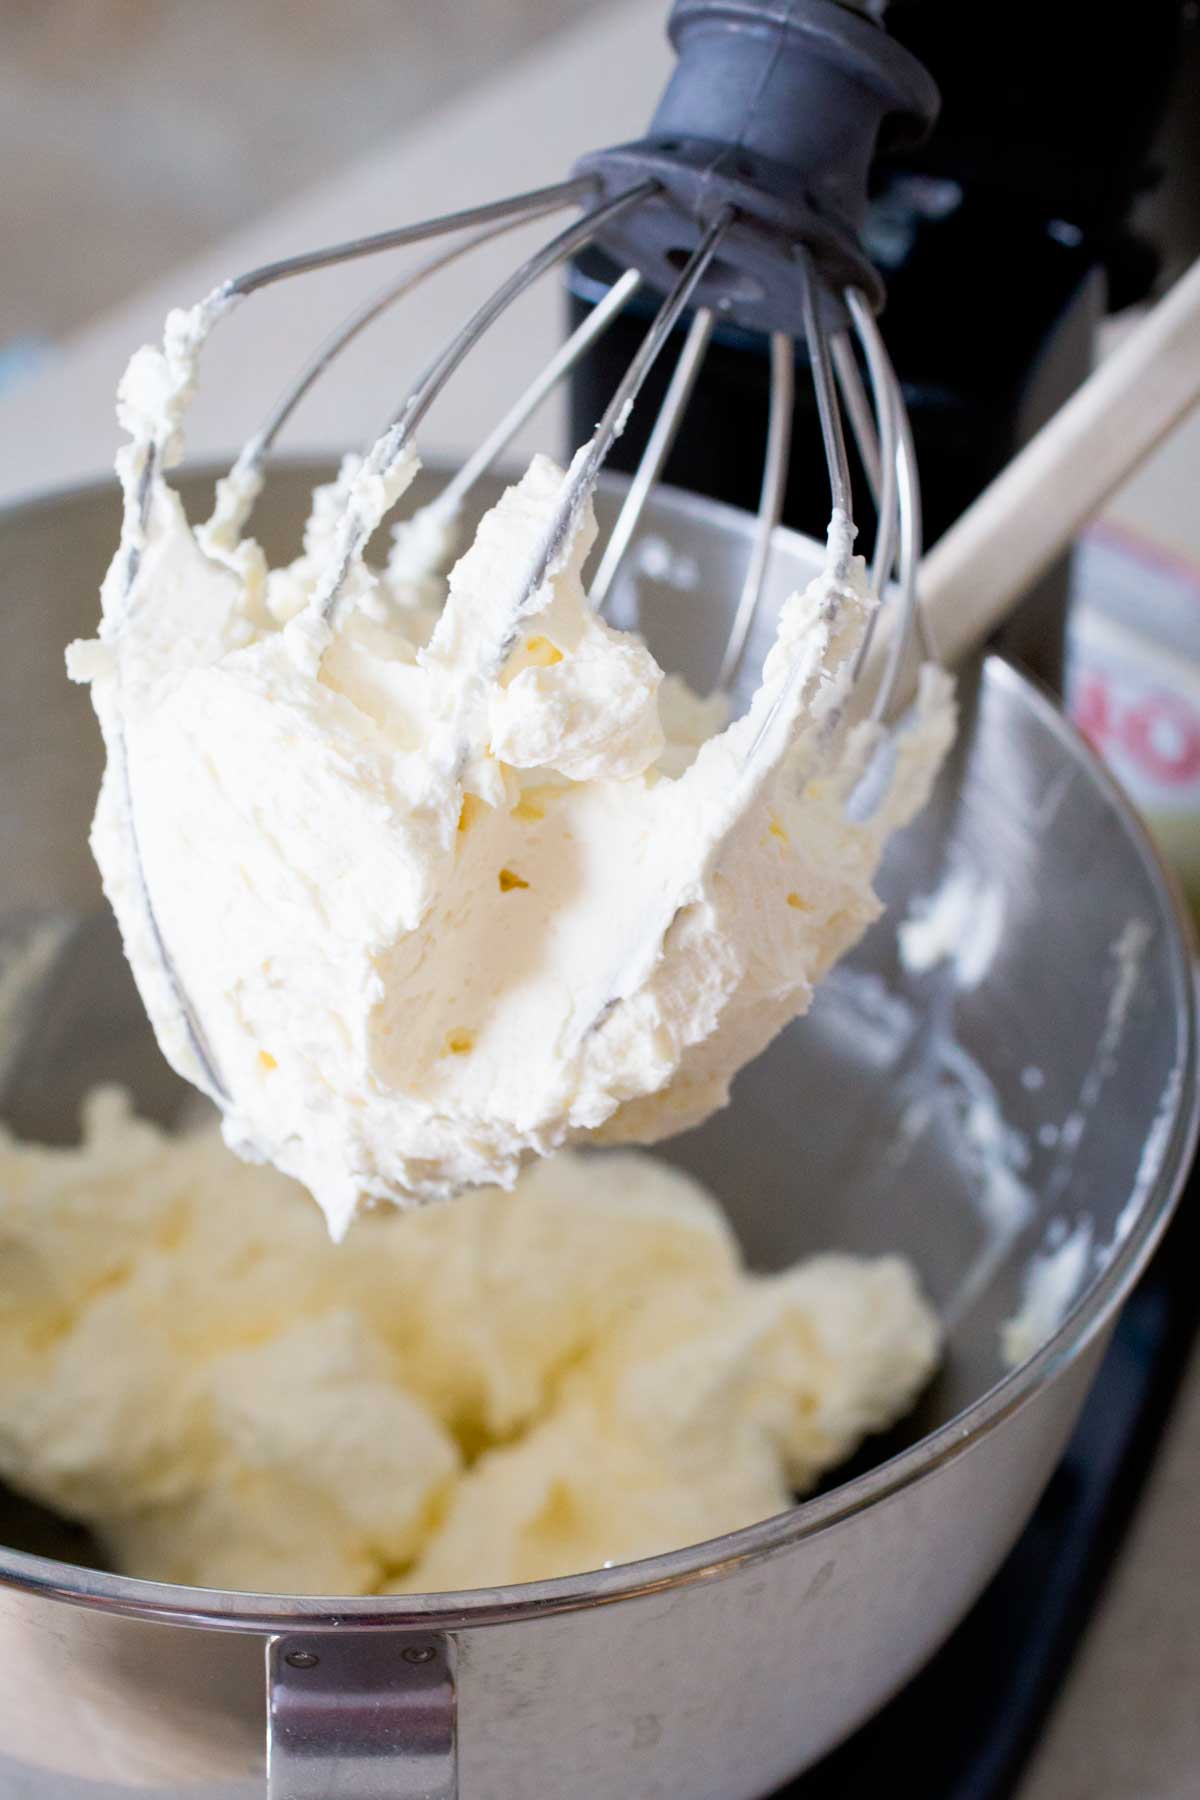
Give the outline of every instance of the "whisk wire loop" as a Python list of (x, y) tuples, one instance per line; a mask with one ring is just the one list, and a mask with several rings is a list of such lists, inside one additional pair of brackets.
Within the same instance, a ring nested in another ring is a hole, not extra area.
[(880, 504), (882, 484), (881, 447), (876, 420), (848, 334), (845, 330), (839, 330), (830, 338), (830, 350), (839, 391), (850, 421), (851, 429), (871, 494), (877, 509)]
[(535, 592), (545, 581), (575, 523), (584, 501), (590, 496), (607, 455), (623, 429), (640, 388), (706, 272), (733, 220), (732, 209), (721, 209), (690, 256), (671, 291), (662, 302), (645, 336), (618, 384), (591, 439), (577, 453), (568, 472), (562, 497), (535, 565), (528, 592)]
[(770, 348), (771, 378), (766, 450), (760, 499), (750, 559), (718, 677), (718, 687), (729, 688), (737, 676), (764, 589), (774, 531), (781, 519), (786, 489), (794, 408), (794, 343), (785, 333), (772, 333)]
[(401, 428), (392, 454), (397, 456), (449, 379), (482, 336), (535, 281), (585, 245), (606, 222), (649, 197), (654, 184), (647, 181), (589, 210), (530, 255), (476, 310), (425, 371), (391, 421), (391, 426)]
[(625, 307), (643, 281), (637, 270), (627, 270), (563, 344), (505, 414), (432, 504), (443, 517), (456, 515), (479, 479), (483, 476), (536, 409), (564, 376), (569, 373)]
[[(903, 393), (869, 304), (855, 289), (846, 294), (846, 305), (864, 351), (875, 391), (881, 401), (881, 436), (888, 427), (894, 438), (894, 450), (887, 463), (894, 470), (895, 502), (885, 509), (881, 498), (880, 532), (894, 518), (897, 546), (895, 625), (890, 637), (883, 673), (871, 705), (870, 717), (877, 722), (886, 718), (897, 689), (904, 660), (913, 639), (924, 656), (933, 654), (918, 603), (917, 574), (922, 548), (922, 522), (915, 450)], [(879, 593), (891, 572), (891, 556), (879, 572)]]
[(541, 212), (574, 204), (596, 194), (598, 184), (590, 177), (580, 177), (378, 233), (349, 240), (259, 266), (236, 277), (226, 284), (225, 293), (230, 298), (244, 297), (284, 279), (429, 240), (434, 237), (510, 219), (530, 218)]
[(819, 299), (820, 291), (814, 267), (806, 250), (798, 249), (796, 258), (805, 272), (802, 287), (802, 309), (805, 341), (808, 352), (830, 484), (832, 510), (850, 519), (852, 515), (851, 485), (846, 445), (834, 382), (828, 336), (821, 321)]
[[(365, 458), (372, 475), (387, 476), (439, 395), (482, 336), (533, 283), (658, 193), (652, 177), (603, 198), (596, 180), (586, 176), (261, 266), (234, 279), (217, 295), (218, 309), (287, 277), (441, 236), (457, 237), (357, 308), (325, 342), (238, 457), (231, 491), (240, 523), (253, 503), (263, 462), (298, 404), (351, 341), (428, 277), (489, 241), (564, 205), (584, 204), (582, 214), (537, 248), (480, 304), (424, 370)], [(871, 716), (886, 717), (911, 641), (930, 650), (917, 607), (916, 572), (921, 549), (920, 502), (912, 440), (902, 395), (867, 298), (858, 289), (827, 295), (810, 250), (796, 242), (789, 251), (796, 274), (799, 319), (815, 396), (833, 511), (852, 519), (852, 486), (843, 418), (848, 420), (877, 515), (869, 588), (878, 601), (892, 590), (895, 618)], [(708, 224), (666, 295), (593, 434), (572, 459), (554, 516), (531, 565), (527, 597), (545, 581), (654, 362), (715, 265), (718, 248), (738, 215), (726, 204)], [(730, 687), (738, 675), (764, 591), (773, 536), (782, 516), (793, 421), (796, 346), (788, 332), (774, 331), (770, 339), (770, 394), (760, 500), (748, 564), (719, 672), (719, 686)], [(664, 400), (590, 586), (593, 606), (604, 606), (679, 430), (717, 322), (713, 306), (696, 307)], [(549, 393), (615, 318), (643, 280), (639, 270), (628, 269), (512, 405), (426, 512), (448, 522), (456, 516), (471, 489)], [(328, 620), (376, 519), (348, 495), (333, 565), (312, 602), (313, 612)], [(876, 622), (873, 613), (856, 660), (855, 675), (864, 669)], [(862, 362), (845, 327), (831, 331), (827, 319), (849, 318)]]
[(252, 441), (257, 447), (260, 459), (271, 450), (279, 434), (306, 395), (342, 352), (368, 327), (432, 276), (482, 245), (529, 222), (529, 217), (542, 216), (535, 214), (505, 220), (477, 232), (437, 253), (384, 287), (347, 317), (324, 342), (297, 379), (283, 394), (266, 423)]
[[(648, 181), (592, 208), (529, 256), (505, 282), (488, 296), (426, 370), (368, 454), (366, 461), (377, 476), (385, 476), (393, 469), (431, 406), (473, 347), (509, 306), (539, 278), (589, 241), (603, 222), (647, 198), (654, 185)], [(350, 503), (341, 523), (337, 560), (313, 596), (308, 609), (326, 623), (332, 617), (351, 568), (378, 520)]]
[(672, 449), (710, 341), (715, 320), (711, 308), (697, 308), (646, 446), (606, 545), (590, 589), (590, 602), (598, 612), (604, 609), (617, 572), (632, 541), (647, 500)]

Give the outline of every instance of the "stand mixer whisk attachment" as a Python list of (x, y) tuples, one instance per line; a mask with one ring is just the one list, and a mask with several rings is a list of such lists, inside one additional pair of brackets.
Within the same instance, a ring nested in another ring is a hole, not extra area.
[[(586, 155), (562, 183), (265, 265), (230, 281), (207, 301), (202, 331), (239, 300), (284, 279), (388, 250), (447, 237), (455, 240), (377, 295), (338, 328), (243, 450), (223, 487), (217, 518), (227, 532), (238, 531), (249, 515), (268, 453), (296, 406), (349, 342), (426, 278), (494, 237), (564, 207), (581, 206), (581, 215), (540, 246), (484, 301), (426, 369), (366, 459), (366, 469), (387, 483), (437, 396), (485, 332), (538, 278), (592, 244), (627, 264), (626, 272), (497, 425), (444, 491), (402, 529), (436, 546), (476, 482), (534, 410), (645, 283), (664, 294), (647, 332), (590, 439), (573, 457), (558, 508), (529, 572), (526, 594), (537, 592), (571, 531), (654, 361), (689, 308), (692, 319), (660, 414), (592, 582), (591, 597), (602, 607), (680, 426), (713, 329), (723, 322), (770, 335), (770, 397), (761, 498), (751, 557), (717, 682), (725, 688), (737, 674), (764, 585), (773, 530), (780, 519), (787, 476), (797, 339), (803, 346), (817, 401), (834, 516), (854, 516), (842, 413), (847, 415), (874, 501), (876, 524), (870, 591), (880, 598), (895, 572), (896, 624), (871, 711), (885, 717), (911, 637), (923, 631), (915, 604), (915, 573), (921, 545), (919, 486), (903, 397), (874, 319), (883, 287), (858, 242), (869, 167), (880, 141), (923, 134), (937, 111), (936, 89), (921, 65), (859, 9), (825, 0), (676, 0), (669, 27), (680, 61), (644, 140)], [(339, 530), (338, 553), (313, 606), (327, 620), (380, 513), (349, 492)]]
[[(847, 595), (854, 527), (844, 413), (875, 501), (876, 527), (868, 596), (853, 588), (867, 626), (853, 653), (853, 676), (862, 672), (879, 600), (889, 591), (896, 614), (870, 716), (886, 718), (913, 635), (924, 645), (914, 592), (920, 545), (919, 487), (903, 398), (874, 319), (882, 286), (857, 243), (869, 166), (882, 137), (922, 131), (936, 112), (937, 94), (925, 71), (868, 16), (830, 0), (677, 0), (669, 26), (680, 60), (645, 140), (584, 156), (564, 182), (266, 265), (228, 282), (190, 313), (173, 315), (151, 385), (156, 397), (150, 412), (126, 401), (134, 442), (121, 465), (127, 498), (125, 533), (105, 607), (119, 619), (139, 604), (135, 587), (160, 472), (173, 460), (200, 350), (215, 322), (246, 297), (290, 277), (430, 240), (448, 240), (346, 321), (295, 382), (219, 486), (215, 514), (199, 536), (206, 546), (233, 553), (260, 487), (267, 455), (294, 408), (347, 344), (425, 278), (485, 242), (564, 207), (582, 210), (488, 295), (430, 364), (367, 454), (346, 464), (323, 512), (319, 575), (288, 630), (290, 643), (315, 674), (330, 642), (337, 609), (361, 590), (363, 550), (415, 469), (414, 436), (436, 398), (487, 330), (536, 280), (591, 244), (625, 263), (621, 277), (438, 497), (398, 528), (414, 562), (438, 574), (467, 493), (552, 387), (576, 363), (644, 283), (663, 296), (593, 435), (576, 452), (493, 616), (473, 629), (471, 681), (495, 680), (571, 542), (604, 463), (656, 359), (689, 310), (692, 317), (665, 401), (591, 584), (590, 601), (601, 608), (676, 434), (713, 330), (725, 323), (769, 335), (771, 383), (761, 501), (748, 566), (716, 685), (733, 686), (763, 592), (774, 528), (781, 518), (791, 436), (794, 366), (806, 360), (815, 392), (829, 478), (832, 518), (819, 629), (830, 642)], [(803, 716), (824, 743), (840, 715), (842, 686), (826, 692), (813, 648), (791, 643), (773, 660), (731, 761), (720, 810), (732, 822), (778, 766)], [(229, 1093), (160, 929), (137, 831), (123, 724), (109, 736), (147, 937), (166, 984), (163, 1011), (184, 1026), (191, 1075), (224, 1106)], [(437, 754), (455, 769), (463, 761), (452, 721)], [(680, 905), (673, 882), (655, 931), (665, 932)]]

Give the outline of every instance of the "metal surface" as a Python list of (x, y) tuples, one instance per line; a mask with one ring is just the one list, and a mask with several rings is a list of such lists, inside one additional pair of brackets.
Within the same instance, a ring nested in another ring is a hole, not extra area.
[(553, 208), (564, 207), (596, 196), (597, 184), (585, 177), (569, 180), (367, 236), (349, 240), (261, 265), (229, 281), (225, 291), (232, 298), (242, 298), (283, 280), (348, 261), (364, 258), (442, 236), (489, 226), (502, 220), (531, 218)]
[[(1192, 1139), (1197, 1081), (1191, 966), (1174, 896), (1138, 826), (1074, 733), (1029, 684), (995, 659), (967, 689), (961, 743), (928, 811), (888, 854), (881, 885), (891, 908), (814, 1008), (737, 1081), (733, 1106), (662, 1151), (718, 1192), (755, 1266), (773, 1268), (819, 1248), (906, 1252), (949, 1325), (945, 1367), (913, 1418), (842, 1481), (783, 1515), (711, 1543), (559, 1581), (457, 1595), (335, 1599), (219, 1593), (138, 1582), (77, 1565), (79, 1538), (14, 1505), (0, 1530), (0, 1749), (23, 1800), (89, 1800), (95, 1793), (225, 1800), (264, 1794), (268, 1641), (370, 1634), (384, 1669), (397, 1642), (423, 1630), (456, 1638), (459, 1784), (463, 1800), (621, 1800), (656, 1793), (678, 1800), (752, 1800), (831, 1747), (900, 1685), (967, 1609), (1020, 1531), (1069, 1433), (1119, 1305), (1161, 1233)], [(85, 840), (102, 756), (87, 696), (62, 679), (62, 642), (94, 627), (96, 585), (116, 538), (117, 496), (111, 486), (15, 509), (0, 519), (0, 769), (0, 948), (52, 915), (63, 925), (62, 951), (29, 1000), (17, 1055), (0, 1057), (1, 1109), (19, 1131), (55, 1142), (72, 1137), (80, 1097), (98, 1078), (125, 1081), (151, 1116), (170, 1118), (185, 1094), (156, 1051), (103, 904)], [(653, 493), (628, 568), (650, 648), (700, 686), (713, 679), (753, 539), (753, 517), (663, 489)], [(979, 985), (956, 987), (950, 969), (908, 974), (896, 957), (894, 917), (956, 868), (995, 888), (1005, 925)], [(998, 1337), (1053, 1219), (1088, 1224), (1105, 1255), (1061, 1326), (1019, 1371), (1004, 1371)], [(956, 1067), (990, 1082), (1004, 1122), (1026, 1142), (1031, 1217), (998, 1247), (964, 1143)], [(746, 699), (783, 596), (815, 569), (816, 546), (777, 531), (738, 695)], [(297, 545), (313, 469), (280, 468), (269, 477), (257, 518), (273, 558)], [(1112, 1037), (1113, 946), (1135, 921), (1142, 959), (1120, 1030)], [(615, 518), (625, 487), (600, 482), (602, 526)], [(1079, 1113), (1078, 1134), (1052, 1145), (1039, 1128)], [(953, 1039), (954, 1058), (928, 1060), (932, 1021)], [(336, 1791), (354, 1800), (359, 1760), (341, 1761)], [(447, 476), (434, 470), (417, 481), (414, 503), (431, 499)], [(189, 507), (203, 506), (211, 473), (183, 484)], [(490, 504), (498, 484), (485, 479), (475, 499)]]
[(348, 1630), (334, 1634), (291, 1633), (271, 1639), (267, 1654), (268, 1709), (267, 1800), (329, 1800), (341, 1794), (357, 1800), (455, 1800), (458, 1795), (454, 1658), (452, 1642), (439, 1634), (389, 1635), (383, 1645), (374, 1633)]

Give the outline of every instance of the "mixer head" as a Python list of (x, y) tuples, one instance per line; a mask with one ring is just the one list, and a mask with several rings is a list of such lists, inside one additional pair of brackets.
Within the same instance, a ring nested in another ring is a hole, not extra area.
[(937, 113), (938, 91), (922, 65), (858, 7), (827, 0), (675, 0), (668, 29), (679, 61), (644, 139), (582, 157), (576, 171), (595, 175), (608, 198), (649, 177), (656, 186), (649, 200), (599, 227), (595, 241), (617, 261), (633, 264), (656, 288), (667, 291), (705, 227), (727, 211), (732, 215), (720, 248), (696, 288), (695, 301), (748, 330), (798, 332), (797, 298), (815, 271), (820, 309), (831, 330), (849, 323), (840, 297), (846, 289), (862, 292), (875, 309), (883, 300), (882, 282), (858, 240), (875, 153), (924, 136)]

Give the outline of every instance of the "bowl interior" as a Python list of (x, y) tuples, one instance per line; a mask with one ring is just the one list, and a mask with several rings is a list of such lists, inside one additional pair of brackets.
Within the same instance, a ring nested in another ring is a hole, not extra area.
[[(855, 1472), (958, 1415), (1003, 1376), (1002, 1324), (1021, 1308), (1032, 1270), (1060, 1266), (1056, 1307), (1034, 1324), (1041, 1339), (1088, 1294), (1146, 1207), (1162, 1205), (1160, 1174), (1190, 1072), (1190, 970), (1175, 910), (1158, 868), (1124, 807), (1062, 719), (1011, 669), (992, 658), (964, 681), (961, 739), (929, 809), (890, 849), (880, 886), (889, 910), (800, 1021), (738, 1079), (733, 1106), (659, 1152), (696, 1173), (721, 1197), (754, 1265), (770, 1268), (823, 1248), (908, 1254), (948, 1323), (946, 1367), (911, 1419), (862, 1453)], [(0, 611), (0, 756), (6, 802), (0, 812), (0, 1112), (20, 1133), (54, 1143), (75, 1137), (81, 1098), (98, 1079), (125, 1082), (148, 1114), (170, 1122), (189, 1095), (155, 1049), (85, 842), (102, 760), (88, 697), (63, 675), (63, 643), (95, 628), (97, 587), (116, 540), (119, 502), (112, 486), (14, 508), (0, 522), (5, 606)], [(666, 489), (653, 497), (612, 601), (616, 619), (640, 624), (660, 660), (703, 687), (711, 683), (747, 554), (751, 521), (741, 514)], [(743, 701), (756, 679), (780, 600), (815, 568), (816, 546), (781, 531), (739, 689)], [(314, 469), (286, 463), (273, 473), (254, 523), (272, 558), (297, 549)], [(0, 1496), (0, 1543), (86, 1561), (87, 1542), (37, 1510)], [(921, 942), (901, 956), (897, 922), (930, 914)], [(191, 475), (179, 483), (190, 505), (202, 510), (212, 478)], [(940, 921), (958, 954), (930, 963)], [(622, 487), (610, 481), (598, 509), (611, 517)], [(438, 485), (429, 472), (420, 477), (418, 502)]]

